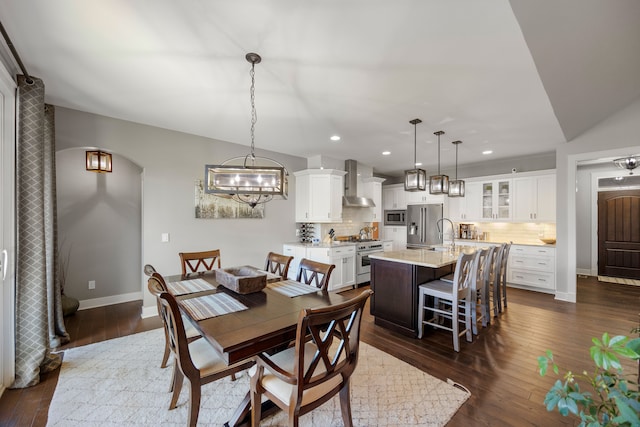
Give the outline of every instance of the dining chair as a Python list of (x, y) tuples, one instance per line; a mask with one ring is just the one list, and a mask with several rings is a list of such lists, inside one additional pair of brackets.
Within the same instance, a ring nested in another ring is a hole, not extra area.
[(283, 281), (287, 278), (289, 267), (294, 257), (280, 254), (273, 252), (269, 252), (266, 259), (264, 270), (271, 273), (282, 277)]
[[(455, 267), (453, 284), (440, 280), (436, 280), (424, 283), (419, 286), (419, 298), (418, 321), (419, 328), (418, 339), (422, 338), (425, 325), (452, 331), (454, 350), (459, 353), (459, 337), (465, 335), (468, 342), (472, 342), (472, 326), (471, 322), (472, 298), (470, 294), (471, 270), (474, 253), (461, 252), (459, 256)], [(450, 326), (444, 322), (442, 318), (450, 320)], [(460, 329), (460, 323), (464, 324), (464, 328)], [(430, 317), (424, 314), (429, 313)]]
[(335, 267), (335, 264), (327, 264), (315, 261), (305, 258), (300, 261), (296, 281), (310, 285), (314, 285), (322, 290), (327, 290), (331, 274)]
[[(153, 287), (149, 281), (148, 286), (149, 290), (156, 298), (158, 314), (162, 320), (161, 311), (161, 306), (160, 301), (158, 298), (162, 292), (167, 292), (167, 286), (164, 279), (155, 269), (152, 265), (148, 264), (144, 266), (144, 273), (149, 277), (155, 277), (155, 281), (153, 283)], [(185, 332), (188, 340), (192, 341), (201, 337), (200, 333), (187, 318), (182, 320), (185, 326)], [(167, 367), (169, 357), (171, 353), (169, 345), (169, 341), (166, 329), (165, 332), (165, 346), (162, 361), (160, 367), (163, 368)]]
[(214, 250), (195, 252), (180, 252), (179, 255), (182, 267), (182, 276), (188, 276), (194, 274), (202, 274), (216, 269), (215, 265), (217, 262), (217, 268), (221, 268), (221, 263), (220, 250)]
[[(198, 418), (201, 398), (201, 386), (247, 369), (255, 363), (251, 360), (246, 360), (228, 366), (214, 348), (204, 339), (189, 342), (185, 334), (184, 323), (175, 297), (167, 292), (162, 292), (159, 297), (161, 303), (164, 322), (169, 338), (170, 347), (174, 357), (174, 369), (173, 392), (169, 407), (170, 411), (176, 407), (185, 377), (189, 380), (189, 404), (187, 426), (196, 426)], [(151, 282), (156, 281), (157, 277), (150, 277), (148, 287), (152, 287)]]
[(263, 395), (288, 414), (288, 426), (298, 426), (299, 417), (322, 405), (338, 393), (344, 426), (352, 426), (350, 399), (350, 377), (357, 365), (360, 336), (360, 325), (366, 300), (373, 292), (368, 289), (351, 299), (340, 304), (314, 309), (309, 308), (301, 310), (297, 325), (295, 345), (272, 355), (264, 353), (256, 356), (256, 365), (250, 369), (251, 389), (252, 426), (259, 426), (261, 417), (261, 401)]
[(490, 290), (492, 265), (495, 251), (496, 251), (497, 247), (492, 245), (486, 248), (487, 252), (480, 266), (479, 279), (481, 282), (482, 289), (480, 293), (481, 302), (480, 300), (482, 316), (482, 326), (487, 327), (491, 322), (491, 304), (490, 300), (491, 294)]
[(472, 306), (471, 311), (471, 322), (473, 335), (478, 335), (478, 323), (482, 322), (483, 327), (486, 326), (486, 321), (484, 305), (484, 292), (483, 269), (486, 258), (490, 248), (478, 248), (474, 253), (471, 266), (469, 284), (469, 293)]

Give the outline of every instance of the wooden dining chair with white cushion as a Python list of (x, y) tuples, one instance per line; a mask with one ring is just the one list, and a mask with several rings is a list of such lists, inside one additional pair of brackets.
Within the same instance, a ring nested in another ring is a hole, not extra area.
[(280, 254), (273, 252), (269, 252), (265, 264), (264, 270), (271, 273), (282, 277), (284, 281), (287, 277), (290, 264), (294, 257)]
[[(189, 405), (187, 425), (191, 427), (197, 424), (201, 398), (201, 386), (247, 369), (253, 365), (254, 361), (248, 360), (231, 365), (227, 365), (214, 348), (204, 339), (188, 342), (185, 332), (183, 320), (176, 299), (170, 293), (164, 292), (159, 297), (163, 310), (162, 314), (168, 332), (171, 351), (174, 355), (174, 377), (173, 392), (169, 408), (170, 410), (175, 408), (186, 376), (189, 383)], [(148, 282), (156, 280), (153, 276)]]
[[(149, 264), (144, 266), (144, 274), (150, 277), (155, 277), (154, 283), (148, 282), (148, 286), (150, 293), (156, 297), (158, 314), (162, 320), (161, 311), (161, 304), (158, 298), (162, 292), (167, 292), (167, 286), (163, 277), (156, 271), (154, 267)], [(182, 319), (185, 327), (185, 332), (188, 340), (192, 341), (201, 337), (200, 333), (188, 319)], [(166, 328), (165, 331), (165, 344), (163, 356), (160, 367), (163, 368), (167, 367), (168, 360), (171, 353)]]
[(300, 312), (297, 326), (295, 346), (271, 355), (263, 353), (256, 357), (256, 365), (250, 369), (251, 387), (252, 426), (258, 426), (261, 418), (261, 402), (263, 394), (288, 414), (288, 426), (298, 426), (299, 417), (315, 409), (339, 393), (343, 422), (345, 426), (352, 426), (350, 399), (350, 378), (357, 366), (360, 337), (360, 325), (366, 300), (374, 292), (366, 290), (355, 298), (336, 305), (314, 309), (305, 309)]
[(327, 290), (331, 274), (335, 267), (335, 264), (327, 264), (303, 258), (300, 262), (296, 281), (310, 285), (313, 285), (322, 290)]
[[(461, 252), (458, 258), (454, 274), (454, 282), (450, 283), (440, 280), (435, 280), (419, 285), (419, 298), (418, 321), (419, 331), (418, 338), (422, 338), (425, 325), (452, 331), (454, 350), (459, 353), (459, 337), (465, 335), (468, 342), (472, 342), (472, 335), (471, 312), (473, 308), (472, 299), (470, 294), (471, 270), (474, 254)], [(443, 318), (450, 320), (450, 326), (446, 321), (442, 322)], [(465, 327), (460, 328), (461, 322)]]
[(179, 255), (181, 261), (182, 271), (182, 275), (186, 276), (207, 273), (217, 268), (221, 268), (220, 250), (208, 250), (210, 251), (190, 252), (180, 252)]

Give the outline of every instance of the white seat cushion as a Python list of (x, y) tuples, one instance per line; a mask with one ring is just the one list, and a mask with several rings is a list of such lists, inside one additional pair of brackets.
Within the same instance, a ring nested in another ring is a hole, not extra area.
[(204, 339), (199, 339), (189, 343), (189, 351), (193, 363), (201, 372), (201, 376), (207, 376), (230, 368), (218, 354), (216, 350)]
[[(286, 403), (290, 402), (290, 397), (293, 392), (293, 385), (287, 383), (270, 373), (266, 366), (265, 371), (262, 381), (262, 386), (277, 398)], [(331, 389), (340, 384), (342, 380), (342, 376), (338, 375), (319, 385), (304, 391), (301, 405), (306, 405), (327, 394)], [(273, 362), (281, 368), (289, 372), (293, 372), (295, 357), (296, 357), (295, 348), (291, 347), (270, 357)], [(305, 363), (304, 372), (308, 369), (312, 358), (316, 351), (316, 346), (310, 342), (305, 345)], [(318, 374), (327, 370), (324, 364), (321, 360), (314, 373)], [(257, 370), (256, 366), (252, 366), (249, 371), (249, 375), (254, 376)]]
[(440, 280), (434, 280), (420, 285), (419, 287), (422, 293), (423, 290), (428, 292), (428, 294), (434, 297), (452, 299), (453, 295), (453, 284), (451, 283)]

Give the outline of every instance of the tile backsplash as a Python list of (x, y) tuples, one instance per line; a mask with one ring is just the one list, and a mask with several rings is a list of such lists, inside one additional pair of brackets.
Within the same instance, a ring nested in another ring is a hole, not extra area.
[(543, 237), (547, 238), (556, 236), (556, 223), (501, 223), (497, 222), (495, 223), (473, 223), (478, 233), (488, 232), (488, 236), (487, 240), (493, 242), (507, 242), (512, 241), (516, 243), (529, 244), (537, 244), (541, 243), (539, 239)]
[[(330, 229), (334, 229), (336, 237), (341, 236), (347, 236), (358, 235), (361, 229), (366, 226), (372, 226), (371, 217), (371, 209), (363, 208), (343, 208), (342, 217), (343, 221), (340, 223), (328, 223), (314, 224), (314, 237), (322, 240), (323, 237), (327, 235)], [(298, 224), (298, 228), (300, 228), (300, 224)]]

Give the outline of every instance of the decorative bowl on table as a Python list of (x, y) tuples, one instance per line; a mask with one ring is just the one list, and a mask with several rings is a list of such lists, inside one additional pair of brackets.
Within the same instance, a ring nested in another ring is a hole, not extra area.
[(249, 266), (242, 266), (216, 270), (216, 280), (220, 286), (221, 285), (228, 289), (240, 294), (246, 294), (258, 292), (265, 288), (267, 283), (267, 275), (263, 272), (258, 271), (254, 268)]
[(556, 242), (556, 238), (554, 237), (552, 238), (540, 238), (540, 240), (546, 244), (555, 244)]

